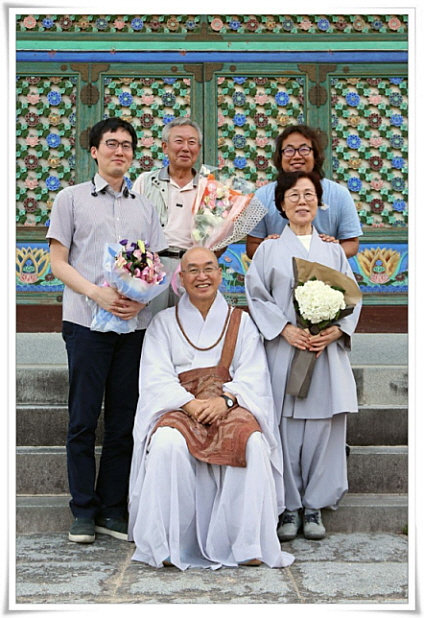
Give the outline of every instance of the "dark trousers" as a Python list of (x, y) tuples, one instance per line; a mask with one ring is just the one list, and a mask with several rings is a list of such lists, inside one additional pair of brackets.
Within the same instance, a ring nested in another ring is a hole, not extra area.
[[(141, 349), (145, 331), (136, 331), (129, 334), (105, 333), (92, 331), (88, 328), (69, 322), (63, 322), (62, 334), (67, 348), (69, 371), (69, 421), (67, 443), (68, 478), (71, 496), (70, 507), (75, 517), (126, 517), (129, 477), (133, 445), (132, 430), (138, 398), (138, 380)], [(96, 479), (95, 442), (97, 425), (104, 397), (104, 438), (98, 474)]]

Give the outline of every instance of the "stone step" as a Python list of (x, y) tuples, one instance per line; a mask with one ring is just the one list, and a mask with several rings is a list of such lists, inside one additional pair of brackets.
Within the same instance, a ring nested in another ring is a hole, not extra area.
[[(347, 440), (349, 445), (383, 445), (390, 446), (408, 444), (408, 410), (406, 406), (362, 406), (357, 414), (348, 415)], [(66, 444), (68, 413), (66, 405), (41, 405), (21, 405), (17, 407), (16, 424), (17, 446), (62, 446)], [(97, 437), (97, 443), (101, 445), (103, 437), (103, 416), (101, 415), (98, 426)]]
[(68, 394), (68, 371), (66, 366), (56, 365), (40, 365), (32, 366), (18, 365), (16, 369), (16, 404), (62, 405), (67, 402)]
[[(66, 456), (66, 447), (61, 446), (49, 447), (44, 446), (40, 447), (30, 447), (18, 447), (16, 453), (16, 494), (23, 494), (37, 495), (42, 494), (62, 494), (68, 492), (68, 486)], [(98, 464), (101, 452), (101, 447), (96, 447), (96, 459)]]
[[(17, 406), (16, 415), (16, 442), (17, 446), (64, 446), (66, 443), (68, 424), (68, 410), (66, 405), (23, 405)], [(103, 438), (103, 413), (99, 419), (96, 435), (96, 441), (98, 445), (102, 444)]]
[(338, 509), (334, 511), (325, 509), (322, 511), (324, 524), (329, 532), (342, 532), (346, 533), (363, 532), (388, 532), (399, 533), (403, 531), (408, 523), (408, 498), (406, 494), (362, 494), (348, 493), (342, 500)]
[[(352, 365), (408, 365), (408, 335), (400, 333), (355, 333), (352, 337), (352, 349), (350, 356)], [(67, 365), (65, 345), (60, 333), (16, 333), (16, 355), (17, 365), (36, 365), (40, 364), (55, 365)]]
[(356, 446), (350, 448), (350, 454), (348, 458), (348, 469), (349, 491), (353, 493), (389, 493), (408, 493), (408, 447), (404, 446)]
[(364, 405), (360, 406), (358, 414), (349, 414), (347, 421), (347, 441), (349, 445), (359, 445), (363, 446), (378, 445), (394, 446), (408, 444), (408, 407), (405, 405), (400, 405), (370, 406)]
[[(408, 500), (406, 495), (392, 494), (357, 494), (349, 493), (344, 496), (337, 511), (323, 510), (323, 521), (329, 533), (335, 532), (353, 533), (357, 532), (372, 533), (377, 532), (400, 533), (408, 523)], [(69, 494), (59, 495), (21, 496), (17, 497), (16, 534), (53, 533), (67, 533), (73, 519), (69, 507)]]
[[(351, 447), (348, 459), (348, 474), (350, 491), (354, 493), (407, 493), (408, 456), (407, 447), (403, 446), (381, 447)], [(17, 494), (57, 494), (66, 493), (68, 489), (66, 458), (66, 447), (30, 447), (18, 447), (16, 462), (16, 476)], [(100, 455), (101, 448), (97, 446), (96, 451), (97, 459)]]
[(408, 405), (408, 374), (406, 366), (396, 365), (355, 365), (353, 370), (357, 388), (358, 402), (359, 405), (379, 406), (388, 405)]
[[(392, 405), (402, 406), (408, 404), (408, 375), (405, 365), (358, 365), (353, 367), (354, 374), (357, 386), (358, 400), (359, 405), (378, 406)], [(56, 365), (21, 365), (16, 367), (16, 400), (18, 404), (59, 405), (66, 403), (68, 394), (68, 374), (66, 366)]]

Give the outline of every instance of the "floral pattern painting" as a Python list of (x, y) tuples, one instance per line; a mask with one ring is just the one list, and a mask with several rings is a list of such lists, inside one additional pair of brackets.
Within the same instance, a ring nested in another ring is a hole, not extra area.
[(251, 14), (229, 15), (155, 15), (151, 14), (141, 15), (56, 15), (17, 15), (16, 26), (18, 32), (93, 32), (101, 34), (114, 33), (131, 33), (141, 35), (158, 34), (196, 33), (200, 28), (202, 22), (206, 23), (208, 32), (231, 35), (292, 34), (348, 34), (365, 35), (371, 33), (375, 35), (395, 32), (404, 33), (408, 31), (408, 15), (324, 15), (320, 14), (312, 15), (255, 15)]
[(16, 252), (16, 288), (17, 292), (63, 292), (63, 286), (62, 282), (55, 278), (51, 271), (50, 264), (48, 247), (48, 243), (17, 243)]
[(225, 15), (207, 16), (211, 31), (228, 34), (270, 34), (274, 33), (283, 34), (333, 34), (350, 33), (358, 34), (396, 32), (406, 32), (408, 22), (407, 15), (402, 16), (386, 15), (324, 15), (320, 14), (310, 15)]
[(332, 163), (334, 180), (346, 185), (353, 196), (362, 225), (374, 228), (385, 227), (405, 227), (408, 220), (407, 198), (408, 192), (407, 182), (408, 166), (408, 116), (407, 79), (402, 77), (384, 78), (333, 78), (332, 83)]
[(367, 244), (363, 244), (356, 256), (350, 259), (351, 266), (359, 286), (363, 293), (403, 293), (407, 292), (408, 284), (408, 253), (406, 244), (375, 245)]
[(235, 174), (255, 183), (257, 188), (274, 179), (276, 171), (272, 162), (275, 138), (288, 124), (302, 124), (304, 120), (304, 77), (276, 77), (239, 75), (232, 77), (216, 76), (217, 84), (218, 168), (230, 176)]
[(135, 160), (128, 172), (129, 180), (134, 181), (140, 173), (169, 164), (163, 153), (161, 145), (161, 135), (163, 127), (175, 118), (183, 116), (189, 117), (191, 112), (191, 78), (176, 78), (172, 77), (144, 78), (123, 77), (119, 78), (104, 77), (104, 117), (119, 117), (131, 123), (136, 130), (139, 142)]
[[(349, 259), (354, 275), (361, 290), (365, 296), (369, 294), (406, 293), (408, 288), (408, 250), (406, 244), (374, 244), (368, 243), (361, 246), (357, 256)], [(238, 243), (230, 246), (219, 260), (223, 275), (220, 290), (231, 304), (242, 306), (246, 306), (246, 302), (244, 286), (244, 278), (251, 261), (247, 256), (245, 243)]]
[(244, 283), (245, 275), (251, 262), (246, 253), (246, 248), (244, 243), (238, 243), (230, 246), (218, 260), (222, 270), (222, 281), (220, 290), (230, 304), (234, 305), (245, 306), (246, 302)]
[(62, 188), (74, 184), (76, 159), (75, 154), (76, 128), (77, 115), (76, 108), (77, 93), (76, 89), (77, 77), (49, 76), (18, 76), (16, 87), (17, 98), (16, 111), (16, 200), (17, 204), (16, 217), (17, 225), (32, 226), (47, 226), (55, 195)]
[[(361, 245), (359, 253), (349, 260), (356, 279), (361, 290), (364, 294), (395, 293), (406, 293), (408, 286), (408, 252), (406, 244), (370, 244)], [(63, 292), (63, 284), (51, 273), (47, 243), (18, 243), (16, 253), (16, 280), (17, 292)], [(219, 260), (222, 271), (222, 282), (220, 290), (231, 304), (245, 306), (246, 302), (244, 284), (244, 279), (251, 261), (247, 256), (245, 243), (237, 243), (229, 246)]]
[(52, 15), (17, 15), (16, 25), (18, 31), (39, 32), (79, 32), (88, 33), (92, 32), (102, 34), (115, 33), (154, 34), (185, 33), (194, 32), (199, 29), (200, 16), (190, 15), (127, 15), (123, 14), (119, 15)]
[[(139, 140), (135, 159), (128, 173), (128, 187), (139, 174), (168, 164), (161, 146), (161, 129), (175, 117), (193, 116), (209, 139), (204, 151), (217, 153), (206, 164), (218, 167), (221, 173), (244, 178), (257, 188), (273, 180), (276, 174), (272, 161), (275, 137), (289, 124), (318, 124), (328, 138), (326, 174), (348, 188), (354, 200), (364, 232), (358, 255), (350, 261), (363, 293), (374, 295), (390, 292), (401, 302), (406, 302), (407, 283), (408, 165), (408, 86), (406, 72), (399, 74), (393, 64), (385, 63), (374, 68), (353, 62), (342, 65), (337, 60), (329, 74), (307, 64), (267, 62), (266, 53), (261, 64), (250, 62), (207, 63), (186, 71), (185, 56), (207, 40), (212, 54), (221, 49), (222, 43), (244, 45), (250, 41), (273, 42), (296, 41), (304, 53), (311, 41), (354, 41), (355, 49), (365, 50), (359, 41), (393, 41), (405, 43), (408, 31), (408, 15), (380, 14), (261, 15), (257, 14), (114, 14), (31, 14), (16, 15), (16, 35), (20, 52), (42, 49), (46, 41), (59, 40), (70, 43), (82, 35), (83, 41), (101, 42), (103, 58), (97, 62), (101, 70), (94, 70), (95, 61), (74, 69), (71, 61), (54, 61), (55, 51), (48, 52), (48, 62), (35, 60), (33, 72), (28, 59), (18, 62), (16, 86), (16, 222), (18, 229), (16, 256), (16, 284), (19, 292), (56, 292), (64, 288), (51, 274), (48, 264), (48, 246), (42, 241), (56, 193), (85, 176), (87, 129), (93, 118), (120, 116), (134, 124)], [(133, 65), (126, 74), (125, 64), (114, 64), (114, 54), (120, 53), (119, 42), (138, 42), (154, 41), (155, 49), (170, 49), (175, 41), (184, 47), (176, 67), (162, 64), (160, 70), (135, 71)], [(220, 261), (223, 268), (223, 289), (234, 303), (244, 303), (244, 276), (249, 263), (243, 243), (230, 246)], [(158, 41), (165, 41), (168, 47), (159, 48)], [(215, 93), (210, 101), (205, 98), (211, 92)], [(200, 110), (210, 110), (204, 118)]]

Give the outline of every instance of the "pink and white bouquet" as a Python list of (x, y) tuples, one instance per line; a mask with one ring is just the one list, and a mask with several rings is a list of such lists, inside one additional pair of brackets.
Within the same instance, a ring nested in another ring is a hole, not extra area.
[[(166, 269), (161, 262), (157, 254), (148, 250), (147, 243), (141, 240), (130, 242), (126, 239), (117, 244), (105, 244), (103, 263), (105, 279), (104, 285), (112, 287), (123, 296), (131, 300), (146, 304), (152, 300), (166, 289), (171, 281), (172, 271)], [(93, 319), (90, 329), (105, 332), (112, 331), (123, 334), (133, 332), (137, 325), (137, 316), (129, 320), (123, 320), (102, 308), (91, 300), (87, 299), (93, 310)]]
[(254, 185), (238, 177), (218, 177), (218, 173), (202, 166), (201, 170), (197, 197), (193, 206), (192, 238), (195, 245), (215, 250), (223, 249), (229, 245), (243, 239), (267, 213), (267, 209), (254, 194)]

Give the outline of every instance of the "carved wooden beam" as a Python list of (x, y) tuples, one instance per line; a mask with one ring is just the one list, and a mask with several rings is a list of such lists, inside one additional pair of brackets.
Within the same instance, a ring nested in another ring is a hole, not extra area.
[(81, 90), (80, 96), (82, 104), (90, 106), (94, 105), (98, 102), (100, 95), (98, 88), (91, 83), (87, 83)]
[(327, 89), (319, 84), (325, 81), (328, 73), (336, 70), (337, 65), (333, 64), (299, 64), (298, 69), (303, 72), (306, 73), (310, 81), (315, 84), (309, 89), (309, 100), (312, 105), (319, 107), (326, 103), (328, 96)]
[(108, 71), (110, 67), (110, 64), (106, 63), (93, 63), (91, 66), (91, 81), (93, 82), (97, 81), (100, 73)]
[(89, 63), (72, 63), (70, 66), (72, 70), (76, 71), (74, 72), (79, 72), (81, 75), (82, 80), (88, 82), (89, 80), (89, 71), (90, 67)]
[(88, 127), (82, 131), (81, 132), (79, 138), (80, 145), (82, 149), (87, 150), (88, 150), (89, 144), (89, 135), (92, 127)]

